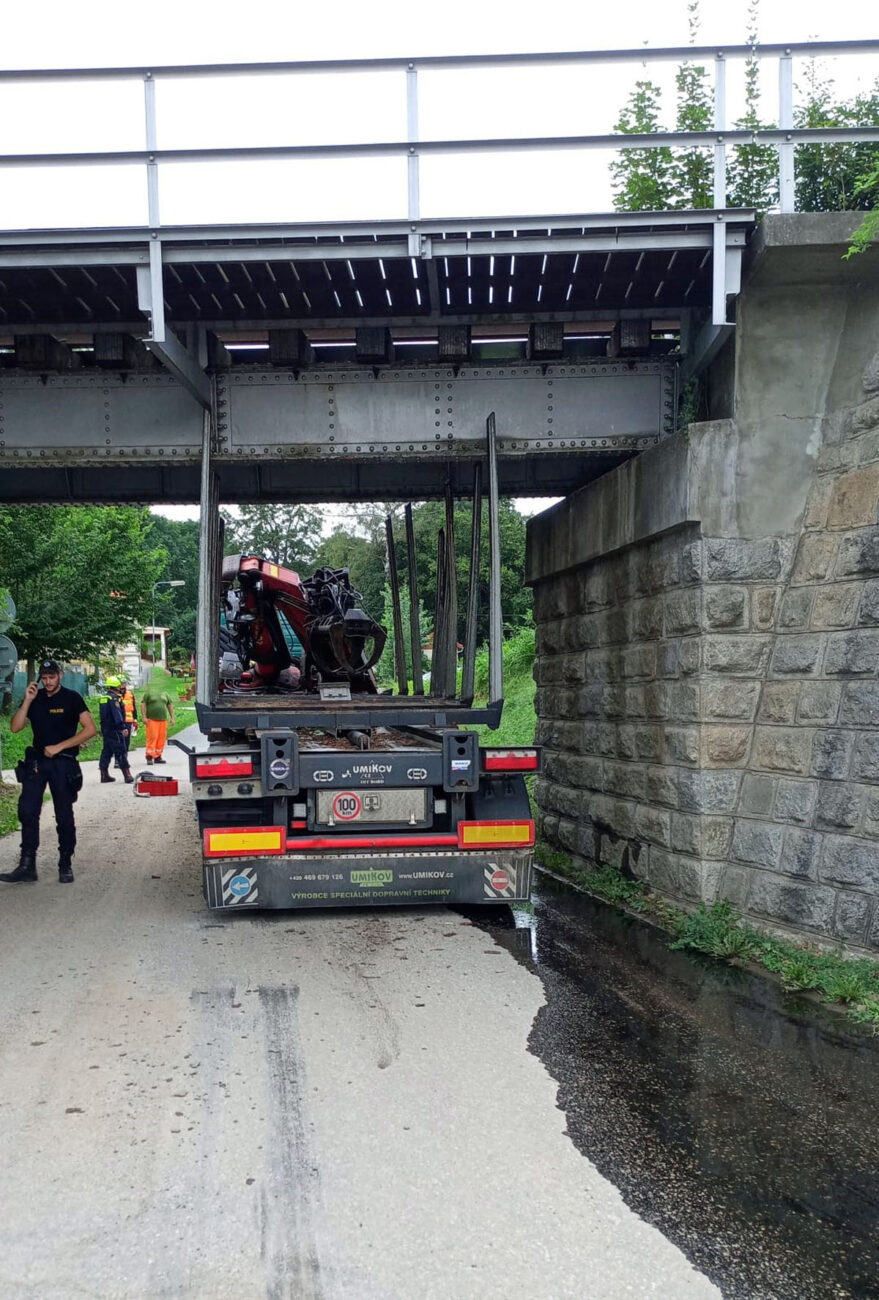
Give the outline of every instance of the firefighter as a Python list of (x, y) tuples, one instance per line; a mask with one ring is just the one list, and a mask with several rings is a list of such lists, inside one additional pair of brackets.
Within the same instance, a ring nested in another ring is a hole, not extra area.
[(123, 684), (117, 676), (110, 676), (105, 679), (106, 694), (100, 698), (100, 721), (103, 744), (99, 765), (101, 783), (112, 783), (116, 779), (109, 774), (109, 766), (112, 758), (116, 759), (123, 772), (125, 783), (133, 783), (134, 779), (130, 769), (125, 743), (125, 714), (122, 705)]
[[(134, 694), (131, 689), (127, 678), (121, 678), (122, 684), (121, 703), (125, 718), (125, 751), (127, 757), (133, 735), (137, 732), (138, 725), (137, 706)], [(120, 766), (117, 760), (115, 767)]]
[(37, 682), (28, 685), (21, 705), (10, 721), (10, 732), (19, 733), (29, 722), (33, 732), (33, 745), (26, 749), (24, 758), (15, 770), (22, 787), (17, 813), (21, 824), (21, 854), (18, 869), (0, 876), (5, 883), (37, 881), (36, 855), (39, 844), (39, 821), (47, 784), (53, 801), (59, 845), (59, 883), (74, 882), (72, 862), (76, 841), (73, 807), (82, 784), (82, 775), (78, 760), (78, 746), (87, 742), (97, 734), (94, 722), (81, 695), (61, 685), (61, 672), (58, 663), (48, 658), (40, 664)]

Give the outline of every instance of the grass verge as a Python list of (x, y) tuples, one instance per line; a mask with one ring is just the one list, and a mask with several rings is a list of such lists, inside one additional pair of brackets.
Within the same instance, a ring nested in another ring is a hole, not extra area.
[(685, 913), (653, 895), (643, 882), (630, 879), (612, 866), (578, 866), (562, 853), (539, 843), (536, 852), (538, 864), (600, 898), (646, 917), (671, 934), (671, 949), (695, 951), (722, 960), (752, 963), (777, 976), (787, 991), (811, 991), (827, 1004), (842, 1004), (850, 1018), (879, 1034), (879, 962), (864, 958), (848, 959), (839, 954), (795, 944), (762, 933), (743, 920), (726, 899)]

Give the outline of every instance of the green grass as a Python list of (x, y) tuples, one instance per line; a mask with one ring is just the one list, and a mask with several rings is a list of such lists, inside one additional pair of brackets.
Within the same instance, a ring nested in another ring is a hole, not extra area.
[(0, 837), (13, 832), (18, 828), (17, 803), (19, 795), (19, 789), (18, 785), (0, 782)]
[(839, 952), (827, 952), (765, 935), (744, 921), (726, 899), (685, 913), (653, 895), (643, 882), (630, 880), (614, 867), (582, 866), (573, 863), (567, 855), (538, 842), (536, 856), (540, 865), (606, 901), (649, 918), (671, 934), (671, 949), (695, 951), (720, 960), (735, 960), (757, 964), (778, 977), (787, 991), (812, 991), (825, 1003), (842, 1004), (851, 1018), (879, 1033), (879, 962), (866, 958), (848, 959)]

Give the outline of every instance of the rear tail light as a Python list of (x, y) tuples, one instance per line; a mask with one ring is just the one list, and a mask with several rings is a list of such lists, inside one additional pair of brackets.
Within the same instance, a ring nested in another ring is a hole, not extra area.
[(232, 755), (227, 757), (197, 758), (195, 766), (196, 778), (212, 780), (221, 777), (244, 777), (253, 775), (253, 760), (247, 756)]
[(221, 857), (255, 855), (270, 855), (284, 853), (286, 845), (286, 829), (282, 826), (250, 827), (229, 827), (205, 829), (203, 839), (203, 849), (205, 857)]
[(484, 758), (483, 765), (486, 772), (535, 772), (539, 770), (540, 764), (540, 755), (538, 749), (517, 748), (513, 749), (495, 749), (485, 748), (483, 752)]
[(458, 845), (461, 849), (532, 847), (535, 839), (534, 821), (480, 821), (460, 822), (458, 828)]

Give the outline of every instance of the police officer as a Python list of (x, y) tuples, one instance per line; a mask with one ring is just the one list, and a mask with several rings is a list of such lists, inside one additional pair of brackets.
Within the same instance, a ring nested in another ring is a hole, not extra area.
[(15, 770), (23, 786), (17, 812), (21, 825), (21, 854), (18, 869), (0, 876), (0, 881), (11, 883), (37, 880), (36, 855), (39, 844), (39, 820), (47, 784), (53, 801), (59, 845), (59, 882), (73, 883), (72, 858), (77, 840), (73, 808), (82, 781), (77, 748), (97, 735), (94, 722), (81, 695), (61, 685), (61, 671), (55, 660), (47, 659), (40, 664), (37, 682), (28, 685), (21, 705), (10, 721), (10, 731), (17, 734), (30, 722), (34, 744), (26, 749), (25, 757)]
[[(130, 748), (132, 737), (137, 732), (138, 724), (137, 706), (135, 696), (126, 677), (119, 678), (122, 684), (120, 696), (120, 703), (124, 713), (125, 721), (124, 746), (127, 755)], [(118, 769), (119, 765), (118, 760), (115, 765)]]
[(102, 783), (112, 783), (116, 779), (108, 774), (111, 759), (115, 758), (122, 771), (126, 783), (132, 783), (134, 779), (131, 773), (125, 742), (126, 722), (122, 701), (123, 685), (119, 677), (109, 676), (106, 680), (107, 693), (100, 700), (100, 722), (103, 741), (103, 747), (99, 761), (100, 779)]

